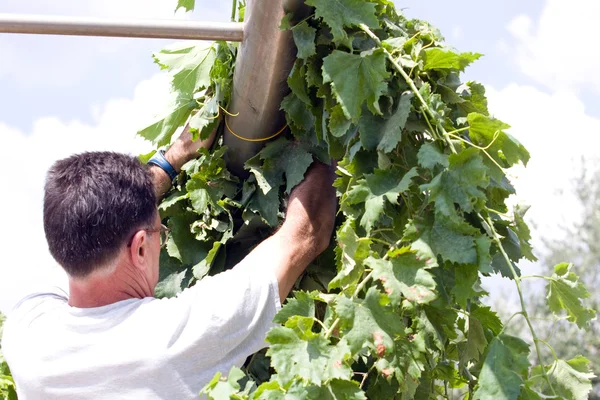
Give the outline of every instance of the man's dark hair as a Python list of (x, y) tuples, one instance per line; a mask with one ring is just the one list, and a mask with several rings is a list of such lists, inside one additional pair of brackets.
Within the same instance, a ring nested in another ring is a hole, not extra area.
[(52, 255), (71, 277), (84, 277), (111, 260), (136, 230), (152, 226), (156, 213), (156, 198), (154, 193), (152, 179), (148, 168), (135, 157), (112, 152), (85, 152), (56, 162), (48, 172), (46, 183), (43, 210), (45, 235)]

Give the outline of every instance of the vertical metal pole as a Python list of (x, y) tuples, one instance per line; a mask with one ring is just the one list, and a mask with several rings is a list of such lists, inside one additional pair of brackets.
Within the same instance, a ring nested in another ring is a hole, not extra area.
[(248, 0), (246, 9), (244, 37), (239, 49), (235, 68), (232, 99), (230, 107), (231, 114), (239, 114), (234, 117), (226, 116), (228, 127), (225, 127), (224, 142), (229, 148), (226, 155), (227, 164), (230, 170), (240, 176), (246, 175), (243, 166), (245, 161), (257, 153), (265, 143), (245, 141), (233, 135), (231, 131), (244, 138), (257, 139), (268, 137), (282, 128), (285, 124), (285, 116), (280, 110), (280, 103), (289, 90), (286, 81), (295, 60), (296, 52), (291, 31), (282, 31), (278, 28), (285, 13), (284, 8), (288, 10), (303, 7), (303, 0)]

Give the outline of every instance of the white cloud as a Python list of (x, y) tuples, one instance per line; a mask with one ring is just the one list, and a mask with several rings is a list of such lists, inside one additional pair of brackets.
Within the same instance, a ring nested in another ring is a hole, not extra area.
[(37, 284), (45, 283), (50, 278), (64, 277), (47, 251), (42, 222), (42, 207), (43, 187), (46, 171), (54, 161), (82, 151), (109, 150), (138, 154), (149, 151), (150, 144), (135, 136), (135, 132), (151, 120), (153, 116), (161, 111), (169, 97), (169, 82), (167, 76), (161, 74), (139, 84), (131, 98), (114, 99), (97, 108), (95, 124), (89, 125), (76, 121), (63, 121), (53, 117), (42, 118), (34, 122), (31, 132), (23, 132), (0, 122), (0, 134), (7, 150), (3, 151), (4, 167), (0, 171), (0, 185), (3, 189), (3, 194), (0, 198), (0, 209), (4, 210), (3, 227), (0, 231), (0, 245), (2, 249), (2, 261), (0, 265), (0, 310), (7, 312), (15, 301)]
[[(96, 17), (135, 18), (150, 18), (169, 17), (173, 18), (176, 2), (175, 0), (61, 0), (56, 0), (51, 2), (41, 1), (36, 1), (24, 2), (20, 0), (3, 0), (2, 10), (17, 13), (92, 16)], [(181, 11), (177, 13), (177, 17), (181, 17), (185, 14)]]
[[(508, 172), (518, 194), (509, 200), (513, 203), (523, 203), (531, 206), (526, 218), (532, 229), (532, 243), (536, 254), (540, 255), (544, 252), (542, 239), (560, 239), (566, 234), (564, 228), (581, 219), (581, 206), (573, 194), (574, 183), (580, 176), (582, 157), (591, 160), (596, 160), (600, 143), (600, 120), (587, 115), (583, 103), (573, 95), (565, 92), (545, 93), (533, 87), (512, 84), (500, 90), (487, 87), (490, 112), (513, 127), (507, 131), (526, 146), (530, 152), (531, 158), (526, 168), (515, 167)], [(515, 312), (520, 308), (514, 282), (497, 276), (484, 279), (484, 286), (491, 294), (491, 301), (501, 305), (506, 311)], [(518, 264), (525, 274), (538, 273), (541, 265), (525, 261)], [(540, 290), (539, 286), (528, 286), (526, 290)]]
[(513, 19), (508, 28), (517, 41), (516, 52), (516, 63), (524, 73), (536, 81), (552, 89), (576, 91), (590, 86), (600, 93), (600, 76), (597, 71), (600, 70), (600, 52), (596, 51), (594, 43), (597, 35), (598, 17), (600, 13), (600, 2), (596, 0), (547, 0), (541, 16), (538, 22), (534, 23), (530, 17), (522, 15)]
[[(586, 114), (586, 106), (577, 95), (584, 89), (600, 90), (600, 78), (596, 72), (600, 67), (600, 54), (590, 49), (590, 42), (596, 33), (597, 17), (600, 13), (600, 2), (593, 0), (546, 0), (543, 11), (536, 21), (525, 15), (516, 16), (506, 28), (516, 40), (514, 44), (503, 40), (497, 42), (497, 49), (518, 66), (521, 72), (530, 78), (532, 83), (540, 83), (546, 88), (542, 91), (531, 85), (510, 84), (502, 89), (488, 87), (489, 108), (494, 115), (513, 126), (509, 132), (526, 146), (532, 155), (527, 168), (515, 167), (509, 172), (518, 194), (510, 199), (511, 203), (523, 203), (532, 205), (526, 218), (531, 227), (535, 254), (544, 255), (543, 239), (560, 239), (567, 233), (564, 228), (581, 219), (582, 207), (573, 194), (574, 185), (580, 176), (582, 158), (592, 161), (598, 160), (598, 149), (600, 145), (600, 119)], [(513, 312), (520, 308), (514, 282), (495, 276), (484, 280), (484, 285), (492, 295), (492, 301)], [(541, 264), (524, 261), (518, 264), (525, 274), (538, 273)], [(528, 286), (527, 290), (540, 290), (540, 285)]]
[[(140, 66), (129, 64), (137, 57), (144, 56), (143, 62), (151, 67), (150, 56), (151, 51), (158, 50), (170, 42), (156, 39), (105, 38), (61, 36), (27, 35), (1, 35), (0, 40), (0, 79), (7, 78), (17, 82), (20, 86), (39, 89), (77, 87), (86, 76), (115, 73), (115, 67), (129, 69)], [(44, 1), (24, 2), (17, 0), (2, 0), (0, 12), (25, 14), (62, 15), (111, 19), (192, 19), (208, 21), (227, 20), (229, 4), (209, 3), (205, 0), (197, 1), (197, 10), (193, 13), (185, 13), (182, 8), (175, 14), (176, 0), (56, 0), (50, 3)]]
[(517, 177), (514, 181), (518, 194), (517, 198), (531, 205), (529, 219), (535, 223), (537, 234), (549, 238), (560, 238), (564, 233), (562, 228), (579, 218), (581, 210), (572, 193), (575, 180), (579, 178), (582, 157), (591, 160), (596, 159), (600, 145), (600, 120), (586, 114), (584, 104), (571, 94), (558, 92), (553, 94), (546, 94), (530, 86), (521, 86), (513, 84), (501, 90), (488, 89), (490, 109), (496, 116), (512, 125), (510, 132), (530, 150), (531, 158), (527, 168), (516, 168), (510, 172)]
[(455, 39), (459, 39), (462, 37), (463, 33), (462, 27), (458, 25), (454, 25), (452, 29), (452, 38)]

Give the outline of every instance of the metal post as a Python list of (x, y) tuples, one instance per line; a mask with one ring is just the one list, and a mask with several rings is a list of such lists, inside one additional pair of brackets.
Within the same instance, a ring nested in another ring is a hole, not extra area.
[(230, 170), (241, 177), (246, 174), (243, 168), (244, 162), (257, 153), (265, 143), (245, 141), (233, 135), (231, 131), (244, 138), (257, 139), (268, 137), (281, 129), (285, 124), (285, 118), (280, 109), (281, 100), (289, 91), (286, 81), (295, 59), (296, 52), (291, 31), (280, 31), (279, 26), (285, 11), (304, 7), (304, 0), (249, 0), (246, 7), (244, 37), (239, 49), (235, 68), (232, 99), (229, 111), (236, 117), (227, 116), (227, 126), (224, 135), (224, 142), (229, 148), (226, 155), (227, 164)]
[(174, 20), (111, 20), (92, 18), (34, 15), (0, 14), (0, 33), (44, 34), (61, 35), (121, 37), (152, 38), (237, 41), (242, 41), (243, 37), (244, 23), (199, 22)]

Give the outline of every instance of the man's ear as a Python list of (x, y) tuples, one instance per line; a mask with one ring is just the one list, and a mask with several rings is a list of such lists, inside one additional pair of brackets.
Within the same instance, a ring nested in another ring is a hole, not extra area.
[(148, 246), (149, 244), (147, 231), (141, 230), (136, 232), (132, 239), (130, 248), (128, 249), (132, 264), (138, 269), (144, 271), (146, 268), (148, 253)]

